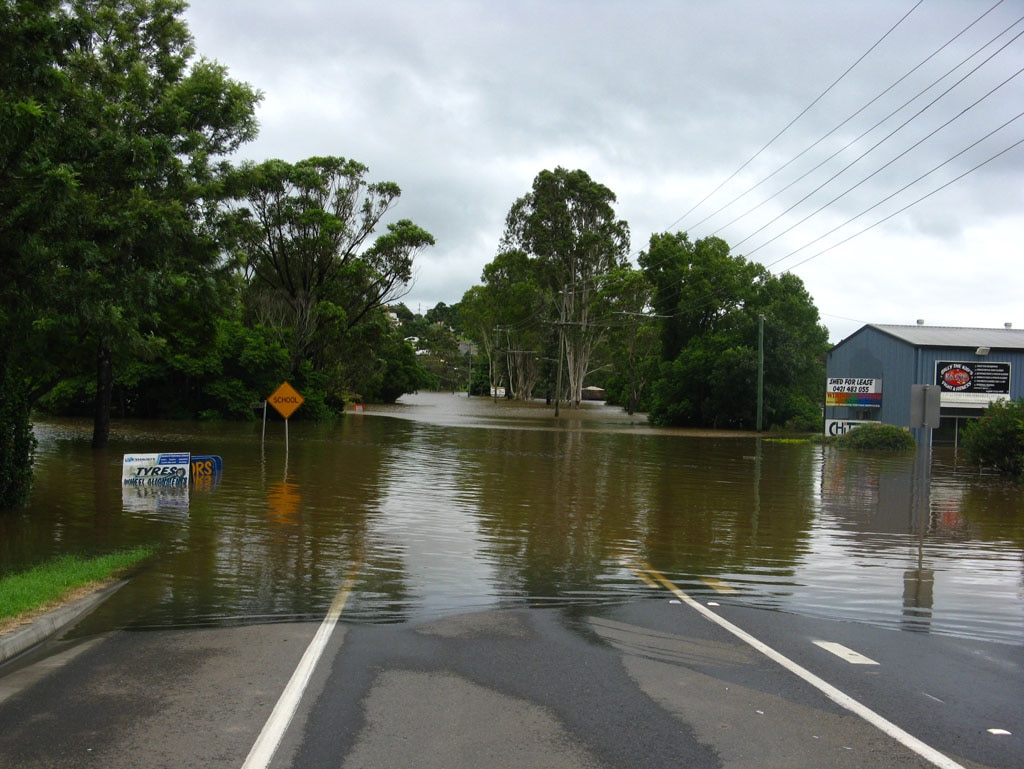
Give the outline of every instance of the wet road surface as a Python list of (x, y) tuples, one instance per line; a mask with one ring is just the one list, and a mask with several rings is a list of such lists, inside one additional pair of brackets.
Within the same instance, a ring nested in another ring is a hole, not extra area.
[[(727, 767), (734, 769), (777, 767), (1019, 767), (1024, 721), (1024, 670), (1019, 649), (1007, 645), (886, 630), (863, 625), (801, 617), (729, 603), (708, 608), (930, 747), (950, 763), (936, 763), (844, 707), (667, 592), (652, 588), (651, 598), (593, 607), (511, 608), (452, 615), (412, 624), (339, 623), (331, 632), (278, 744), (254, 765), (245, 763), (289, 680), (321, 626), (314, 623), (279, 623), (226, 628), (113, 632), (91, 638), (54, 642), (37, 663), (26, 659), (0, 679), (0, 766), (9, 767), (405, 767)], [(830, 641), (863, 654), (876, 664), (853, 664), (813, 642)]]

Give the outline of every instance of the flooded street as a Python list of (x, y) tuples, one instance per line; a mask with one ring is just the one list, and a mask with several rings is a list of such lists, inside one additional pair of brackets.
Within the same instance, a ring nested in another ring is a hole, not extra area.
[[(98, 553), (136, 544), (152, 545), (158, 553), (145, 569), (75, 631), (84, 635), (116, 627), (157, 628), (278, 622), (321, 617), (346, 577), (356, 582), (344, 615), (347, 622), (384, 623), (435, 619), (472, 610), (525, 606), (612, 603), (659, 594), (636, 576), (634, 565), (647, 563), (697, 597), (887, 627), (1024, 645), (1024, 489), (958, 464), (953, 449), (936, 449), (930, 470), (912, 457), (866, 455), (751, 435), (711, 435), (650, 429), (645, 420), (596, 403), (554, 418), (551, 408), (445, 394), (420, 394), (322, 426), (291, 420), (287, 441), (281, 419), (261, 423), (114, 423), (110, 451), (95, 454), (90, 447), (91, 424), (77, 421), (39, 421), (36, 484), (27, 509), (0, 516), (0, 572), (8, 573), (61, 553)], [(120, 485), (123, 454), (174, 451), (222, 456), (221, 477), (195, 484), (187, 497), (143, 498)]]

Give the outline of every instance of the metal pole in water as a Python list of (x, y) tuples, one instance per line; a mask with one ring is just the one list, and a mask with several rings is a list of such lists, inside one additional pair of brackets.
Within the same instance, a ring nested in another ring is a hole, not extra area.
[(762, 432), (763, 414), (763, 388), (764, 366), (764, 321), (765, 317), (762, 313), (759, 318), (758, 353), (757, 400), (756, 423), (756, 428), (757, 432)]

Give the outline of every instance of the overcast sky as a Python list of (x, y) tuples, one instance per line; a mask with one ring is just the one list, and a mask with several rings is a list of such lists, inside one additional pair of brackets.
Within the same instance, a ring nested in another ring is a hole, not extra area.
[(339, 155), (367, 164), (371, 181), (396, 181), (404, 191), (394, 218), (409, 218), (435, 235), (438, 244), (418, 257), (415, 282), (404, 301), (415, 312), (457, 302), (495, 255), (507, 211), (544, 168), (582, 169), (616, 193), (618, 216), (630, 223), (633, 262), (653, 233), (685, 231), (694, 239), (717, 234), (738, 254), (802, 278), (835, 342), (868, 323), (1024, 327), (1024, 142), (1024, 116), (1024, 96), (1024, 0), (806, 0), (583, 0), (513, 1), (194, 0), (186, 15), (199, 52), (261, 90), (260, 136), (239, 154), (253, 160)]

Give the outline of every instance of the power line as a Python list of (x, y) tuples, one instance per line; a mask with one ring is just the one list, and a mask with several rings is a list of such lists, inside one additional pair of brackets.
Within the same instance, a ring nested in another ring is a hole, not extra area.
[(996, 159), (1024, 143), (1024, 137), (1001, 151), (923, 196), (881, 219), (873, 224), (790, 267), (784, 272), (790, 272), (794, 269), (848, 242), (894, 217), (943, 190)]
[[(915, 143), (828, 202), (779, 233), (750, 251), (748, 255), (753, 254), (804, 223), (848, 194), (903, 157), (942, 130), (960, 118), (991, 95), (1024, 72), (1024, 66), (977, 100)], [(887, 136), (799, 201), (753, 234), (756, 234), (814, 194), (840, 175), (886, 140)], [(746, 242), (752, 235), (739, 242)]]
[[(960, 85), (968, 78), (1023, 35), (1024, 37), (1024, 29), (1010, 40), (941, 93), (930, 102), (915, 113), (860, 155), (826, 180), (784, 211), (777, 215), (752, 233), (736, 243), (737, 247), (759, 233), (777, 221), (826, 186), (835, 179), (891, 138), (900, 131), (922, 115), (926, 111)], [(1024, 69), (1017, 71), (1015, 74), (1005, 80), (982, 97), (956, 115), (941, 126), (930, 133), (925, 139), (929, 138), (937, 132), (957, 119), (1011, 80), (1018, 76)], [(854, 140), (828, 158), (813, 169), (812, 171), (816, 169), (829, 160), (858, 141), (879, 125), (901, 110), (908, 104), (918, 97), (910, 100), (874, 126), (863, 133)], [(754, 252), (776, 239), (778, 236), (757, 247)], [(892, 160), (874, 172), (871, 176), (892, 163)], [(921, 143), (920, 141), (913, 145), (910, 150), (917, 146)], [(909, 149), (899, 155), (896, 159), (906, 154)], [(784, 231), (788, 232), (792, 227)], [(799, 178), (804, 178), (807, 174)], [(805, 219), (797, 224), (807, 220)], [(840, 198), (836, 198), (833, 202)]]
[(708, 200), (758, 157), (807, 113), (856, 67), (920, 6), (925, 0), (920, 0), (887, 31), (834, 81), (806, 107), (781, 130), (728, 177), (689, 210), (669, 225), (667, 229), (672, 229)]
[(974, 142), (959, 152), (876, 203), (815, 239), (769, 264), (764, 266), (770, 268), (791, 257), (832, 234), (900, 194), (975, 147), (1001, 130), (1024, 116), (1024, 112), (1021, 112), (984, 136)]
[[(816, 147), (838, 130), (849, 123), (854, 118), (876, 102), (915, 72), (961, 37), (1006, 0), (999, 0), (995, 4), (972, 22), (909, 70), (883, 90), (852, 113), (825, 134), (756, 183), (693, 225), (691, 229), (699, 226), (733, 205), (784, 170), (797, 160)], [(725, 227), (730, 226), (786, 189), (792, 186), (794, 182), (780, 190), (756, 206), (717, 230), (716, 233)], [(973, 54), (968, 60), (1015, 26), (1024, 20), (1022, 15), (1016, 22), (987, 44)], [(805, 174), (795, 181), (805, 178)], [(929, 89), (924, 89), (919, 95)], [(896, 113), (891, 113), (886, 119)], [(811, 170), (817, 170), (820, 165)], [(964, 62), (956, 66), (962, 66)]]

